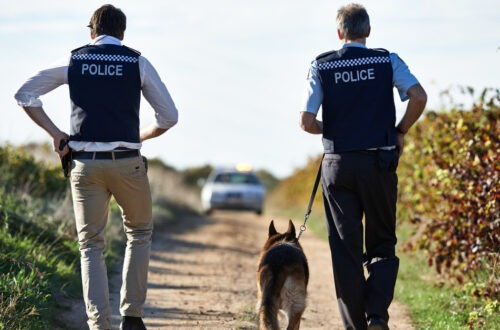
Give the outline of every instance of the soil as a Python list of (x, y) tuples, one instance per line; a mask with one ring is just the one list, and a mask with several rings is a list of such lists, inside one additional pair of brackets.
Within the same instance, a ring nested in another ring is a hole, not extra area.
[[(271, 219), (268, 215), (260, 216), (245, 212), (221, 212), (206, 217), (192, 213), (178, 218), (175, 222), (157, 225), (155, 229), (149, 273), (149, 286), (144, 319), (147, 329), (257, 329), (254, 308), (256, 300), (256, 278), (257, 260), (260, 249), (267, 237), (268, 226)], [(307, 305), (301, 324), (301, 329), (343, 329), (336, 303), (328, 242), (317, 237), (311, 231), (305, 231), (300, 240), (309, 262), (310, 272)], [(60, 323), (66, 329), (86, 329), (84, 309), (81, 301), (66, 301), (62, 303), (70, 309), (60, 314)], [(413, 329), (408, 312), (404, 305), (394, 301), (390, 309), (390, 328), (400, 330)], [(111, 301), (113, 309), (113, 329), (118, 329), (120, 320), (118, 311), (120, 279), (120, 275), (118, 271), (110, 278), (111, 286)], [(277, 230), (281, 232), (286, 230), (288, 220), (274, 218)], [(297, 228), (302, 224), (295, 222)]]

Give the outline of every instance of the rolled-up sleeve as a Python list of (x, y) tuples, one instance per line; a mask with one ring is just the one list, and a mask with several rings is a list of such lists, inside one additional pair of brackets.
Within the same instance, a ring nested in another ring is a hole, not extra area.
[(145, 57), (139, 56), (139, 62), (141, 75), (142, 89), (143, 95), (155, 112), (156, 124), (159, 128), (168, 129), (175, 125), (178, 121), (178, 111), (170, 94), (167, 88), (161, 79), (157, 71)]
[(390, 57), (393, 70), (393, 84), (398, 90), (401, 101), (406, 101), (409, 97), (407, 94), (408, 89), (414, 85), (419, 83), (415, 76), (411, 73), (408, 67), (404, 61), (395, 53), (391, 53)]
[(23, 107), (42, 107), (43, 103), (40, 99), (41, 96), (68, 82), (67, 75), (69, 60), (69, 56), (57, 61), (48, 67), (48, 68), (41, 71), (30, 77), (19, 89), (14, 96), (18, 104)]

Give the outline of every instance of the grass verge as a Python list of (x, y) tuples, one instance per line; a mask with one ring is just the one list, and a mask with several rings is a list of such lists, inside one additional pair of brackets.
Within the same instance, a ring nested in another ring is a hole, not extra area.
[[(427, 265), (425, 251), (407, 251), (399, 253), (400, 261), (400, 266), (396, 288), (395, 299), (405, 304), (409, 307), (414, 325), (416, 329), (443, 330), (477, 329), (500, 330), (500, 307), (498, 301), (492, 300), (479, 299), (475, 294), (479, 288), (474, 287), (471, 283), (460, 285), (438, 275), (435, 270)], [(401, 224), (399, 228), (399, 236), (403, 242), (410, 237), (411, 228), (409, 224)]]
[(49, 329), (56, 310), (56, 304), (53, 293), (75, 294), (80, 291), (79, 278), (74, 276), (77, 271), (78, 250), (76, 242), (57, 235), (58, 228), (54, 224), (49, 216), (43, 216), (37, 213), (37, 209), (32, 208), (29, 203), (11, 195), (2, 193), (0, 205), (0, 329)]

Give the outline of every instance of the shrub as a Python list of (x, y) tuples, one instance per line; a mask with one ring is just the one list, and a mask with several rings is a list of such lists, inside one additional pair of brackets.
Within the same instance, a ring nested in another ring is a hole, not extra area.
[(17, 148), (10, 146), (0, 147), (0, 185), (4, 191), (8, 193), (12, 192), (29, 194), (33, 198), (42, 197), (58, 197), (66, 191), (67, 182), (63, 176), (62, 171), (59, 167), (49, 166), (42, 166), (40, 162), (35, 161), (33, 157)]
[(478, 289), (473, 294), (498, 301), (500, 292), (500, 283), (498, 277), (500, 249), (500, 164), (498, 160), (500, 152), (500, 90), (485, 89), (469, 111), (453, 109), (442, 113), (429, 112), (408, 135), (405, 153), (399, 168), (400, 185), (399, 200), (400, 215), (411, 218), (420, 227), (417, 239), (408, 243), (406, 247), (422, 249), (428, 252), (428, 263), (436, 268), (437, 272), (444, 274), (462, 283), (467, 279), (475, 283)]
[[(314, 157), (310, 157), (306, 165), (302, 168), (296, 169), (292, 175), (280, 181), (279, 186), (278, 184), (269, 196), (270, 203), (276, 208), (289, 209), (296, 209), (305, 212), (311, 195), (321, 159), (321, 155)], [(321, 185), (320, 185), (316, 194), (314, 202), (314, 209), (317, 209), (322, 215), (323, 209), (322, 204)]]

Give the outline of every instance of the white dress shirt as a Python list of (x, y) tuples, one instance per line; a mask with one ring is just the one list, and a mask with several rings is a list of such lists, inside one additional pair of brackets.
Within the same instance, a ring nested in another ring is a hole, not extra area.
[[(139, 67), (140, 73), (142, 94), (151, 106), (155, 112), (155, 123), (159, 128), (168, 129), (175, 125), (178, 120), (178, 111), (165, 85), (156, 70), (152, 65), (142, 54), (139, 58)], [(71, 54), (52, 65), (29, 78), (21, 87), (15, 95), (15, 98), (20, 106), (27, 107), (42, 107), (43, 104), (39, 97), (64, 84), (68, 84), (68, 68), (70, 61)], [(123, 147), (131, 149), (140, 149), (142, 144), (122, 141), (104, 142), (70, 141), (69, 146), (76, 151), (108, 151), (119, 147)], [(91, 44), (107, 44), (122, 45), (121, 41), (113, 36), (101, 35), (94, 39)]]

